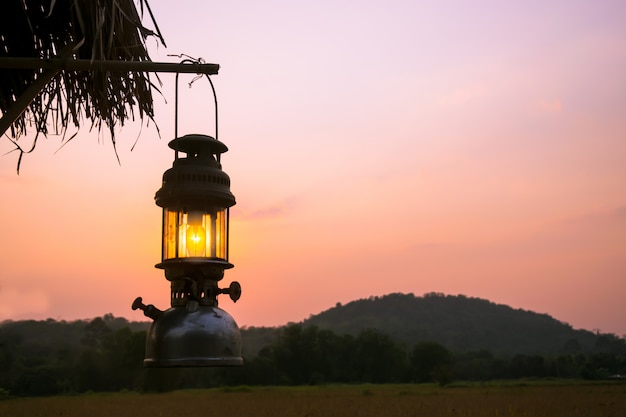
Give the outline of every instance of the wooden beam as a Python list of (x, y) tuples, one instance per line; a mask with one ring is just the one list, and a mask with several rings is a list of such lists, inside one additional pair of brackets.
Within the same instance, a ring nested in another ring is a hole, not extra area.
[(146, 61), (127, 61), (75, 59), (71, 58), (64, 59), (60, 58), (43, 59), (35, 58), (13, 57), (0, 57), (0, 68), (5, 69), (50, 69), (76, 71), (100, 71), (123, 72), (153, 72), (176, 73), (190, 73), (212, 75), (218, 74), (219, 68), (219, 64), (189, 62), (190, 63), (170, 63)]

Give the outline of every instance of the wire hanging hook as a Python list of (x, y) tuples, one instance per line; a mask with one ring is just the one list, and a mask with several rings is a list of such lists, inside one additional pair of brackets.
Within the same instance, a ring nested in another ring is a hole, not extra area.
[[(215, 139), (219, 141), (218, 132), (218, 105), (215, 87), (209, 75), (208, 74), (204, 74), (209, 82), (213, 95), (214, 100), (215, 118)], [(177, 138), (178, 136), (178, 95), (179, 85), (178, 81), (180, 72), (176, 72), (175, 85), (175, 133), (174, 137)], [(182, 64), (187, 63), (191, 63), (198, 64), (204, 62), (201, 58), (199, 59), (185, 59), (180, 62)], [(189, 86), (198, 79), (202, 77), (202, 74), (198, 74), (189, 84)], [(175, 159), (178, 159), (178, 150), (175, 155)], [(218, 156), (218, 163), (219, 161), (219, 154)]]

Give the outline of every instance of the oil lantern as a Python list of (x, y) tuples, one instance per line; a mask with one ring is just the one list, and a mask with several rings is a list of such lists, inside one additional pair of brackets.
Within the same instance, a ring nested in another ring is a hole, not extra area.
[(240, 331), (234, 319), (225, 311), (218, 307), (218, 295), (227, 293), (234, 302), (241, 296), (241, 286), (235, 281), (225, 288), (217, 286), (224, 276), (224, 270), (234, 267), (228, 260), (229, 210), (236, 202), (230, 190), (230, 178), (221, 168), (221, 155), (229, 149), (221, 142), (210, 136), (199, 134), (191, 134), (173, 139), (168, 146), (175, 151), (174, 165), (163, 174), (162, 187), (156, 192), (155, 203), (163, 209), (162, 224), (162, 260), (155, 266), (163, 270), (171, 288), (171, 306), (163, 312), (152, 305), (144, 305), (140, 296), (132, 304), (133, 310), (142, 309), (145, 315), (153, 319), (147, 335), (144, 367), (205, 366), (242, 366)]

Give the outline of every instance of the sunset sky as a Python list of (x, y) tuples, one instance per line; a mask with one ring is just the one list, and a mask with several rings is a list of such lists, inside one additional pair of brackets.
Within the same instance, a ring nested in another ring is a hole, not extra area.
[[(626, 335), (626, 1), (512, 1), (259, 1), (149, 0), (168, 48), (149, 41), (153, 61), (179, 61), (167, 54), (184, 54), (222, 65), (219, 74), (213, 77), (219, 100), (219, 138), (231, 149), (221, 159), (238, 204), (231, 209), (230, 260), (236, 267), (226, 272), (223, 287), (237, 279), (244, 291), (236, 305), (223, 295), (219, 303), (241, 326), (282, 325), (356, 299), (396, 292), (461, 294), (550, 315), (577, 328)], [(148, 320), (129, 306), (137, 295), (162, 309), (169, 307), (169, 283), (154, 265), (160, 261), (161, 210), (153, 203), (163, 175), (175, 156), (167, 144), (174, 136), (174, 75), (162, 74), (162, 95), (155, 94), (157, 126), (129, 123), (117, 130), (119, 165), (107, 134), (81, 129), (75, 139), (61, 149), (61, 137), (51, 136), (22, 160), (20, 175), (16, 174), (17, 155), (6, 137), (0, 138), (0, 218), (4, 219), (0, 257), (0, 319), (88, 319), (108, 313), (134, 320)], [(211, 88), (204, 78), (187, 87), (193, 75), (181, 75), (179, 133), (215, 134)]]

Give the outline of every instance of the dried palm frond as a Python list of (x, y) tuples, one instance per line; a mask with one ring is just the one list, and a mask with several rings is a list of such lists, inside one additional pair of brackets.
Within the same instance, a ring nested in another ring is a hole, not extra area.
[[(0, 57), (23, 57), (49, 59), (63, 55), (78, 59), (133, 61), (150, 61), (145, 43), (148, 36), (155, 36), (164, 44), (163, 39), (146, 0), (1, 0), (0, 5)], [(90, 128), (102, 129), (103, 125), (109, 130), (114, 146), (115, 142), (114, 129), (118, 124), (122, 126), (127, 119), (154, 119), (152, 91), (155, 87), (147, 73), (139, 72), (77, 71), (62, 70), (48, 82), (43, 82), (52, 75), (41, 69), (0, 69), (0, 111), (4, 116), (29, 87), (38, 80), (44, 87), (25, 110), (11, 125), (9, 135), (20, 153), (32, 151), (36, 143), (29, 150), (19, 144), (19, 138), (33, 131), (44, 136), (50, 132), (65, 135), (69, 124), (79, 128), (84, 118), (90, 121)], [(150, 30), (142, 24), (143, 11), (148, 12), (155, 30)]]

